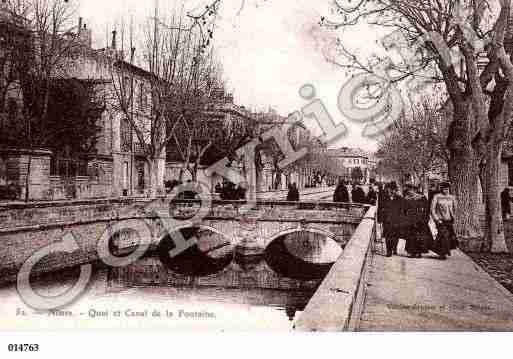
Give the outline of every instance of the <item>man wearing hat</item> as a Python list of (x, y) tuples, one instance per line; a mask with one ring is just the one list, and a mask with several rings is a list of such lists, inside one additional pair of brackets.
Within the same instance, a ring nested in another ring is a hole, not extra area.
[(382, 200), (378, 213), (378, 220), (383, 226), (383, 235), (386, 241), (386, 256), (390, 258), (393, 254), (397, 254), (397, 247), (399, 238), (401, 235), (401, 231), (404, 220), (403, 199), (399, 194), (399, 190), (396, 183), (392, 182), (387, 186), (386, 191), (387, 193)]

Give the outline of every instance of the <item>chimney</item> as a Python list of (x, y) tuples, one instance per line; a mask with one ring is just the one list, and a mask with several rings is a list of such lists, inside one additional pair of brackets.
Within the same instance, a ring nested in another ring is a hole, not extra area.
[(112, 39), (111, 48), (114, 50), (116, 50), (116, 37), (117, 31), (115, 30), (113, 31), (112, 32)]

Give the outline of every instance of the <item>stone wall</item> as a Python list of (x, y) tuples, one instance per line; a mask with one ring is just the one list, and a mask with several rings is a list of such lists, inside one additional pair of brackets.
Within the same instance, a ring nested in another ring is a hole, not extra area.
[[(29, 173), (29, 199), (36, 200), (45, 199), (47, 195), (50, 185), (49, 176), (50, 178), (50, 163), (51, 151), (43, 150), (34, 150), (32, 151), (20, 149), (0, 149), (0, 156), (4, 165), (4, 182), (17, 183), (21, 189), (21, 198), (25, 198), (26, 182)], [(29, 162), (30, 164), (30, 174), (29, 171)]]

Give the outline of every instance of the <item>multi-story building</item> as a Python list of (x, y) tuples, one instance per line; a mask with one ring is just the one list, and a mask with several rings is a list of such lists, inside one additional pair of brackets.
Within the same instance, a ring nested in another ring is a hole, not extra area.
[[(63, 39), (63, 41), (75, 41), (68, 58), (64, 59), (61, 67), (65, 69), (65, 78), (91, 83), (97, 88), (96, 94), (106, 107), (98, 120), (99, 133), (97, 137), (95, 151), (71, 158), (65, 151), (32, 151), (29, 182), (31, 199), (96, 198), (100, 197), (144, 195), (148, 193), (150, 178), (150, 170), (145, 149), (149, 143), (141, 142), (141, 136), (137, 135), (127, 116), (132, 116), (134, 121), (142, 126), (143, 131), (152, 127), (151, 116), (152, 116), (151, 81), (155, 79), (154, 75), (140, 67), (123, 60), (125, 57), (117, 45), (116, 31), (113, 31), (110, 45), (102, 49), (94, 49), (91, 42), (91, 29), (79, 18), (76, 32), (70, 39)], [(18, 148), (0, 149), (0, 177), (24, 187), (30, 150)], [(157, 187), (164, 188), (164, 181), (173, 179), (175, 168), (180, 167), (180, 164), (172, 162), (173, 158), (166, 164), (166, 149), (164, 146), (158, 162)], [(245, 117), (245, 112), (233, 104), (233, 97), (227, 95), (213, 117), (226, 116), (228, 121), (233, 116)], [(120, 109), (119, 98), (120, 87), (129, 86), (134, 96), (128, 96), (129, 103), (125, 103), (123, 109)], [(158, 131), (166, 131), (164, 123)], [(30, 30), (25, 23), (27, 34)], [(142, 141), (151, 141), (145, 137)]]
[(343, 148), (331, 149), (328, 150), (328, 154), (337, 161), (342, 169), (343, 177), (350, 181), (352, 172), (356, 168), (360, 168), (363, 175), (363, 181), (367, 183), (371, 179), (376, 167), (376, 160), (374, 156), (358, 148), (354, 149), (355, 148), (341, 147)]

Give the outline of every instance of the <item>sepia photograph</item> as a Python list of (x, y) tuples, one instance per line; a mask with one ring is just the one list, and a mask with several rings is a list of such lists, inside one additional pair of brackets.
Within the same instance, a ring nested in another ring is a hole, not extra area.
[[(85, 331), (93, 333), (161, 331), (165, 333), (273, 333), (320, 336), (336, 333), (480, 333), (513, 332), (513, 1), (501, 0), (0, 0), (0, 331), (4, 333)], [(7, 340), (2, 353), (41, 352), (41, 341)]]

